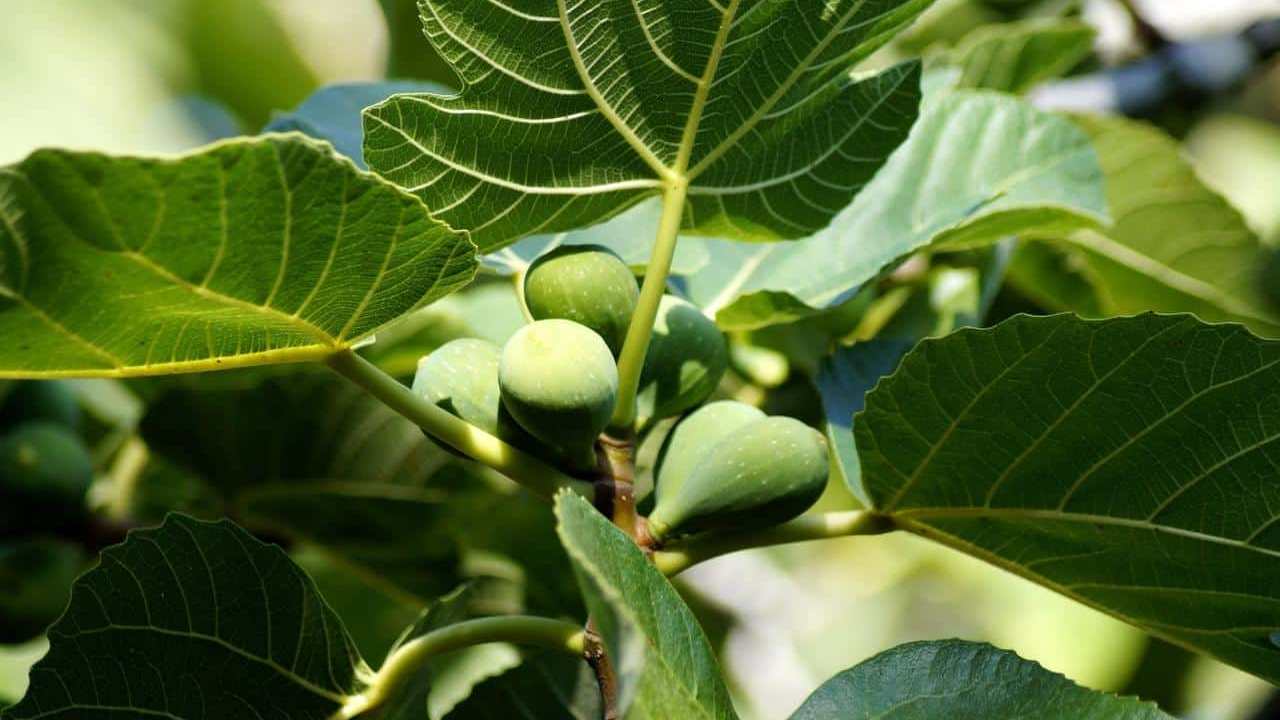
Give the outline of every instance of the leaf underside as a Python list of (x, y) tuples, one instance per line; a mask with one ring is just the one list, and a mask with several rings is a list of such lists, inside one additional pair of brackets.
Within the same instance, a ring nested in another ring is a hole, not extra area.
[(1019, 316), (988, 330), (965, 330), (939, 340), (925, 340), (867, 397), (866, 408), (853, 422), (866, 497), (901, 527), (974, 555), (1182, 645), (1201, 651), (1274, 682), (1280, 681), (1280, 452), (1280, 343), (1261, 339), (1239, 325), (1208, 325), (1188, 315), (1151, 315), (1095, 321), (1060, 314), (1048, 317)]
[(423, 204), (335, 155), (330, 147), (293, 134), (226, 142), (176, 159), (114, 158), (92, 153), (41, 150), (16, 166), (0, 169), (0, 336), (0, 376), (131, 376), (200, 371), (248, 365), (317, 359), (363, 340), (383, 325), (468, 283), (475, 273), (474, 246), (463, 236), (431, 218)]
[(160, 528), (132, 532), (125, 543), (103, 551), (101, 564), (76, 582), (68, 610), (49, 632), (50, 652), (34, 666), (26, 698), (3, 713), (4, 720), (118, 720), (122, 718), (202, 718), (285, 717), (295, 720), (327, 720), (352, 695), (360, 693), (369, 672), (339, 620), (319, 595), (310, 579), (278, 547), (264, 544), (228, 522), (207, 523), (172, 514)]
[(919, 65), (910, 63), (858, 81), (848, 71), (913, 20), (932, 0), (834, 0), (820, 4), (801, 0), (526, 0), (516, 3), (422, 0), (420, 6), (427, 37), (464, 80), (466, 89), (458, 96), (420, 95), (394, 98), (366, 112), (365, 158), (376, 172), (419, 195), (443, 220), (469, 230), (482, 250), (491, 251), (526, 235), (574, 229), (605, 219), (680, 179), (689, 181), (685, 228), (748, 239), (776, 239), (802, 236), (822, 228), (867, 182), (914, 122), (919, 99)]
[(791, 716), (791, 720), (919, 720), (929, 718), (958, 720), (1173, 720), (1154, 705), (1086, 689), (1015, 654), (983, 644), (955, 640), (911, 643), (894, 648), (839, 674), (826, 682)]
[(791, 321), (838, 305), (896, 261), (930, 245), (946, 243), (976, 246), (1022, 232), (1060, 232), (1105, 224), (1107, 211), (1102, 172), (1088, 135), (1066, 120), (1040, 111), (1016, 99), (988, 92), (964, 91), (948, 95), (928, 109), (907, 139), (863, 192), (822, 231), (792, 243), (760, 245), (706, 240), (712, 262), (688, 280), (690, 296), (725, 328), (747, 329)]
[(595, 626), (602, 636), (618, 678), (620, 706), (627, 720), (672, 718), (732, 720), (736, 717), (713, 651), (698, 622), (674, 588), (643, 555), (633, 541), (581, 497), (565, 493), (556, 498), (559, 536), (574, 564)]

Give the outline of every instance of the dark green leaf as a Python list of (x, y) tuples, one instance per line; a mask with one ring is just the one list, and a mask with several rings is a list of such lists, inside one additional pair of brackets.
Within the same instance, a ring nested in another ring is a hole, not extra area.
[[(422, 612), (412, 626), (408, 628), (388, 654), (407, 642), (433, 631), (467, 619), (467, 605), (470, 593), (469, 588), (463, 587), (435, 601)], [(379, 720), (422, 720), (427, 717), (427, 705), (436, 668), (434, 663), (426, 663), (417, 672), (414, 680), (410, 682), (408, 691), (379, 712)]]
[(1106, 222), (1101, 170), (1088, 136), (1066, 120), (1038, 111), (1015, 98), (969, 91), (946, 96), (925, 113), (911, 135), (854, 203), (835, 217), (830, 227), (806, 239), (786, 244), (749, 245), (707, 240), (711, 260), (704, 270), (685, 280), (692, 298), (726, 328), (748, 329), (792, 320), (839, 304), (894, 262), (931, 244), (981, 245), (1019, 232), (1094, 227)]
[(850, 68), (888, 41), (930, 4), (930, 0), (887, 0), (817, 4), (805, 2), (652, 2), (642, 13), (628, 0), (575, 3), (552, 0), (529, 0), (518, 7), (465, 0), (423, 0), (421, 7), (428, 38), (467, 84), (460, 97), (421, 95), (394, 99), (366, 112), (366, 158), (374, 169), (421, 196), (446, 222), (472, 231), (478, 246), (489, 252), (526, 235), (572, 229), (604, 220), (678, 180), (689, 185), (685, 226), (734, 237), (765, 239), (799, 237), (821, 228), (857, 193), (905, 136), (915, 118), (919, 97), (919, 65), (903, 65), (864, 79), (852, 78)]
[(436, 83), (405, 81), (387, 81), (338, 84), (324, 87), (314, 93), (293, 111), (275, 116), (263, 132), (280, 132), (297, 131), (314, 138), (330, 142), (338, 152), (354, 161), (357, 166), (363, 169), (367, 167), (363, 158), (363, 131), (361, 114), (364, 109), (397, 94), (408, 93), (447, 93), (448, 89)]
[(556, 499), (560, 538), (575, 565), (587, 603), (618, 676), (619, 700), (625, 718), (731, 719), (736, 717), (712, 649), (693, 615), (669, 582), (647, 561), (635, 543), (582, 498), (565, 492)]
[(1017, 317), (988, 330), (967, 330), (921, 344), (867, 397), (866, 408), (854, 421), (864, 494), (900, 527), (974, 555), (1182, 645), (1194, 648), (1272, 681), (1280, 680), (1280, 525), (1277, 472), (1280, 462), (1280, 342), (1261, 340), (1239, 325), (1208, 325), (1190, 316), (1143, 316), (1092, 322), (1061, 314), (1053, 317)]
[(954, 640), (950, 641), (912, 643), (889, 650), (833, 677), (810, 696), (790, 720), (920, 720), (939, 717), (949, 720), (1013, 720), (1017, 719), (1056, 720), (1174, 720), (1151, 704), (1086, 689), (1013, 653), (982, 644)]
[(133, 532), (124, 544), (104, 550), (101, 564), (74, 584), (70, 609), (50, 632), (50, 653), (34, 667), (27, 697), (2, 715), (7, 720), (74, 717), (78, 720), (117, 720), (125, 717), (204, 718), (274, 717), (295, 720), (327, 720), (352, 696), (361, 692), (370, 673), (342, 626), (306, 576), (279, 548), (264, 544), (228, 522), (213, 524), (173, 515), (160, 528)]
[(470, 696), (446, 716), (444, 720), (505, 720), (512, 717), (527, 720), (598, 720), (602, 715), (600, 691), (595, 678), (588, 665), (581, 660), (569, 657), (561, 653), (540, 653), (527, 658), (518, 666), (475, 687)]
[(202, 371), (239, 366), (318, 359), (369, 337), (381, 326), (468, 283), (475, 272), (474, 248), (466, 238), (433, 220), (422, 204), (336, 156), (330, 148), (293, 134), (224, 143), (174, 159), (113, 158), (91, 153), (41, 150), (16, 166), (0, 170), (0, 335), (0, 376), (130, 376)]

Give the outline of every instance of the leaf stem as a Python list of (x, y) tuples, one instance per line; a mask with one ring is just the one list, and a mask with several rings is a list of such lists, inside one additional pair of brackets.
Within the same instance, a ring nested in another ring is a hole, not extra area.
[(647, 352), (660, 301), (665, 292), (682, 222), (688, 187), (687, 180), (679, 179), (668, 185), (664, 195), (662, 215), (655, 244), (646, 271), (638, 302), (630, 324), (618, 362), (619, 380), (618, 397), (610, 424), (610, 434), (623, 439), (633, 437), (636, 414), (636, 400), (641, 372)]
[(584, 657), (586, 649), (585, 632), (581, 626), (566, 621), (530, 616), (500, 616), (469, 620), (432, 631), (403, 645), (392, 654), (374, 676), (367, 691), (348, 700), (340, 711), (332, 717), (336, 720), (354, 718), (380, 707), (401, 694), (405, 689), (418, 680), (418, 672), (426, 662), (441, 654), (484, 643), (503, 642), (548, 648)]
[(539, 459), (466, 422), (443, 409), (419, 397), (397, 380), (351, 350), (342, 350), (326, 359), (330, 367), (364, 389), (401, 415), (418, 425), (426, 432), (472, 459), (493, 469), (549, 499), (560, 489), (567, 488), (590, 499), (592, 491), (591, 483), (571, 477)]
[(866, 511), (849, 511), (804, 516), (783, 524), (759, 530), (693, 538), (672, 548), (655, 551), (653, 558), (656, 567), (666, 576), (673, 576), (703, 561), (743, 550), (794, 543), (853, 536), (883, 534), (896, 529), (891, 519), (883, 515)]

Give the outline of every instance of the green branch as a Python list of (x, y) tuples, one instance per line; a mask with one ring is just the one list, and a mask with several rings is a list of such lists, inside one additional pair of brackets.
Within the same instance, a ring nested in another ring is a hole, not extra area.
[(655, 552), (653, 558), (655, 566), (666, 576), (673, 576), (702, 561), (748, 549), (851, 536), (883, 534), (895, 530), (891, 518), (866, 511), (850, 511), (803, 516), (787, 523), (760, 530), (692, 538), (673, 547)]
[(662, 216), (655, 244), (646, 271), (638, 302), (630, 324), (618, 362), (619, 386), (616, 405), (610, 424), (610, 432), (621, 438), (633, 437), (636, 414), (636, 400), (640, 379), (660, 301), (665, 292), (681, 226), (688, 188), (687, 181), (682, 179), (669, 185), (664, 196)]
[(428, 633), (408, 642), (396, 650), (373, 677), (367, 690), (360, 695), (349, 698), (332, 720), (346, 720), (366, 714), (400, 695), (418, 679), (418, 671), (431, 659), (445, 653), (484, 643), (504, 642), (548, 648), (583, 657), (585, 650), (585, 633), (582, 627), (574, 623), (546, 618), (525, 616), (500, 616), (472, 620), (450, 625)]
[(343, 350), (329, 357), (327, 361), (330, 367), (366, 390), (394, 410), (419, 426), (426, 432), (472, 459), (493, 469), (549, 499), (561, 489), (569, 489), (590, 498), (592, 491), (590, 483), (573, 478), (535, 457), (468, 423), (437, 406), (419, 397), (393, 377), (350, 350)]

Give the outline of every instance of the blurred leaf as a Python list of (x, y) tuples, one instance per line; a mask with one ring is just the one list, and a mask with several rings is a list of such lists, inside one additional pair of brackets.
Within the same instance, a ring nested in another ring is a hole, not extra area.
[(1280, 522), (1274, 512), (1275, 472), (1280, 460), (1280, 342), (1263, 341), (1237, 325), (1207, 325), (1190, 316), (1145, 316), (1099, 321), (1060, 316), (1015, 318), (988, 330), (964, 330), (942, 339), (924, 341), (871, 393), (854, 424), (864, 495), (899, 527), (987, 561), (1176, 643), (1199, 650), (1274, 682), (1280, 678)]
[[(648, 200), (600, 224), (553, 235), (538, 235), (527, 238), (482, 258), (485, 267), (502, 275), (513, 275), (522, 271), (537, 257), (561, 245), (599, 244), (609, 248), (619, 255), (637, 274), (643, 274), (648, 264), (661, 215), (661, 203), (655, 200)], [(699, 237), (681, 237), (672, 261), (671, 274), (686, 275), (696, 272), (707, 264), (709, 256)]]
[(1185, 147), (1194, 160), (1196, 170), (1209, 186), (1223, 194), (1245, 217), (1251, 228), (1273, 246), (1280, 241), (1280, 203), (1276, 203), (1274, 188), (1280, 187), (1280, 128), (1274, 122), (1245, 115), (1224, 113), (1209, 116), (1198, 123), (1185, 139)]
[(1091, 26), (1079, 20), (1039, 18), (1010, 23), (983, 26), (968, 35), (952, 53), (951, 60), (962, 69), (961, 86), (994, 90), (1016, 94), (1023, 93), (1040, 83), (1066, 74), (1092, 53), (1095, 32)]
[[(466, 620), (469, 589), (462, 587), (430, 604), (404, 633), (392, 649), (388, 652), (388, 656), (404, 644), (433, 631)], [(382, 720), (421, 720), (427, 716), (427, 705), (431, 689), (435, 663), (425, 663), (417, 671), (414, 679), (406, 686), (410, 689), (380, 711), (378, 717)]]
[(399, 97), (366, 112), (366, 160), (388, 179), (419, 194), (445, 222), (469, 230), (483, 251), (492, 251), (530, 234), (568, 230), (598, 222), (660, 192), (676, 178), (689, 182), (684, 226), (747, 239), (777, 239), (803, 236), (820, 228), (861, 189), (910, 129), (919, 100), (919, 64), (910, 62), (868, 78), (852, 79), (849, 70), (907, 26), (932, 0), (898, 0), (830, 6), (792, 0), (740, 10), (740, 4), (654, 4), (643, 18), (625, 2), (565, 4), (549, 0), (526, 1), (519, 9), (468, 0), (430, 0), (422, 5), (427, 35), (439, 53), (449, 59), (467, 87), (462, 95)]
[(420, 203), (334, 156), (330, 149), (296, 135), (224, 143), (174, 159), (113, 158), (91, 153), (41, 151), (0, 174), (0, 330), (0, 375), (34, 377), (151, 375), (318, 359), (359, 342), (385, 324), (468, 283), (475, 272), (473, 249), (466, 237), (435, 222)]
[(444, 720), (474, 720), (478, 718), (520, 718), (524, 720), (598, 720), (602, 715), (600, 691), (590, 667), (581, 660), (569, 657), (561, 653), (540, 653), (526, 658), (520, 665), (476, 686), (470, 696), (446, 716)]
[(195, 89), (233, 109), (249, 127), (260, 127), (268, 121), (273, 111), (295, 106), (314, 90), (318, 80), (294, 47), (278, 16), (264, 0), (223, 0), (213, 3), (202, 0), (177, 0), (177, 16), (181, 35), (189, 52), (195, 76)]
[(68, 612), (50, 631), (51, 651), (33, 668), (31, 686), (24, 700), (3, 714), (4, 720), (31, 720), (58, 715), (86, 720), (109, 720), (126, 716), (193, 717), (286, 717), (299, 720), (327, 720), (352, 696), (362, 691), (368, 671), (338, 618), (325, 603), (310, 580), (279, 548), (263, 544), (229, 522), (210, 524), (175, 515), (158, 528), (133, 532), (124, 544), (105, 550), (102, 563), (76, 582)]
[(912, 643), (894, 648), (833, 677), (816, 690), (795, 713), (790, 720), (906, 720), (920, 718), (945, 718), (949, 720), (986, 720), (996, 718), (1036, 718), (1042, 720), (1174, 720), (1150, 703), (1089, 690), (1012, 653), (983, 644), (953, 640)]
[(76, 544), (58, 540), (25, 538), (0, 540), (0, 644), (15, 644), (30, 641), (45, 632), (62, 613), (70, 596), (71, 583), (87, 568), (88, 559), (83, 548)]
[(669, 582), (648, 562), (634, 542), (583, 499), (564, 492), (555, 500), (560, 538), (573, 561), (590, 613), (604, 642), (618, 680), (619, 708), (625, 718), (737, 718), (712, 649), (693, 615)]
[(433, 80), (456, 88), (457, 79), (447, 62), (434, 50), (424, 34), (420, 16), (418, 0), (379, 0), (385, 16), (389, 33), (389, 52), (387, 72), (388, 77)]
[(1082, 251), (1091, 277), (1096, 283), (1098, 300), (1104, 315), (1126, 314), (1150, 310), (1169, 312), (1192, 312), (1209, 321), (1242, 322), (1263, 336), (1280, 337), (1280, 313), (1263, 297), (1262, 274), (1267, 252), (1239, 213), (1198, 179), (1175, 141), (1153, 127), (1117, 118), (1080, 118), (1079, 123), (1093, 136), (1107, 179), (1107, 195), (1116, 223), (1106, 232), (1083, 231), (1067, 239)]
[(294, 110), (274, 116), (263, 132), (280, 132), (297, 131), (314, 138), (330, 142), (339, 153), (353, 160), (360, 169), (368, 168), (363, 159), (363, 132), (361, 114), (365, 108), (402, 93), (447, 93), (448, 89), (437, 83), (400, 81), (338, 84), (326, 86), (315, 92)]
[(1104, 316), (1090, 268), (1086, 260), (1068, 247), (1046, 243), (1026, 241), (1019, 243), (1009, 269), (1009, 282), (1019, 292), (1046, 309), (1054, 312), (1072, 311), (1087, 317), (1100, 317)]
[(408, 627), (416, 620), (422, 609), (422, 602), (416, 599), (406, 598), (403, 593), (377, 582), (370, 582), (367, 574), (353, 572), (348, 564), (317, 548), (304, 547), (290, 552), (290, 558), (311, 577), (325, 600), (342, 619), (357, 649), (364, 658), (382, 658)]
[(841, 303), (894, 262), (926, 246), (977, 246), (1015, 233), (1064, 231), (1103, 224), (1106, 217), (1101, 171), (1088, 136), (1063, 119), (1038, 111), (1019, 100), (988, 93), (958, 92), (942, 98), (921, 119), (910, 137), (851, 206), (839, 213), (828, 228), (806, 239), (784, 244), (745, 244), (706, 240), (711, 260), (703, 270), (685, 280), (690, 296), (725, 328), (747, 329), (789, 321)]

